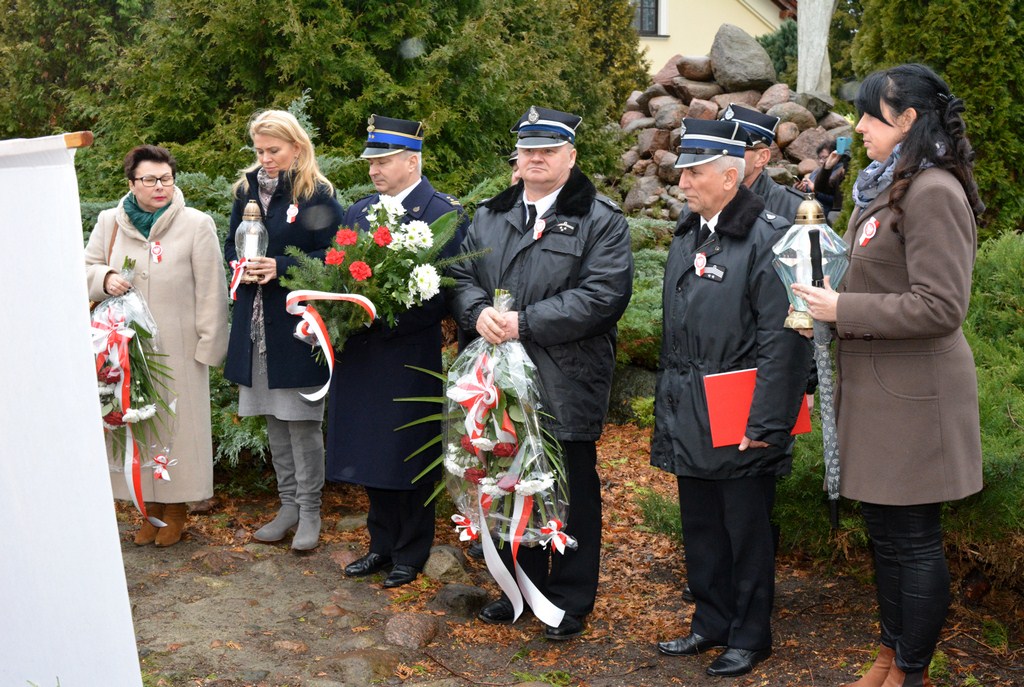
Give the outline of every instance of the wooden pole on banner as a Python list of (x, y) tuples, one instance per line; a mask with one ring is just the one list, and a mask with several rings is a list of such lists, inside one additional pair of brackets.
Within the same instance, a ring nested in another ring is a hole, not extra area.
[(76, 132), (66, 133), (64, 135), (65, 146), (68, 148), (81, 148), (91, 146), (94, 140), (94, 134), (90, 131), (80, 131)]

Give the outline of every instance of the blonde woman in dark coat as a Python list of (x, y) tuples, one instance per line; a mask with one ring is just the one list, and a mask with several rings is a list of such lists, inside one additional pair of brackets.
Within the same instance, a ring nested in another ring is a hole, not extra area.
[(851, 246), (851, 266), (840, 291), (794, 285), (816, 319), (836, 323), (839, 390), (836, 404), (841, 461), (841, 495), (859, 500), (873, 546), (882, 641), (875, 663), (852, 687), (919, 687), (930, 684), (927, 670), (948, 610), (950, 578), (942, 547), (941, 503), (963, 498), (983, 488), (976, 373), (972, 354), (961, 329), (968, 307), (977, 236), (976, 218), (983, 209), (973, 176), (973, 152), (965, 135), (964, 106), (941, 78), (924, 65), (908, 64), (872, 74), (863, 82), (856, 103), (862, 117), (856, 127), (873, 162), (859, 176), (853, 194), (856, 205), (845, 238)]

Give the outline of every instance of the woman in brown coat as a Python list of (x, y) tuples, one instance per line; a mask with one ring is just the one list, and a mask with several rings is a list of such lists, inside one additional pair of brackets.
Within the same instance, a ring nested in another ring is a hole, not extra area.
[[(115, 207), (101, 213), (87, 245), (86, 256), (89, 298), (98, 301), (135, 288), (146, 301), (158, 326), (160, 350), (171, 370), (173, 392), (177, 399), (174, 435), (168, 442), (175, 463), (170, 469), (171, 481), (156, 479), (152, 471), (143, 471), (142, 490), (148, 513), (168, 523), (158, 530), (146, 520), (134, 539), (137, 545), (171, 546), (179, 541), (186, 522), (186, 502), (205, 500), (213, 495), (212, 438), (210, 413), (209, 366), (221, 365), (227, 350), (227, 291), (225, 270), (213, 220), (209, 215), (185, 206), (184, 197), (175, 184), (176, 162), (168, 149), (145, 144), (132, 149), (125, 158), (124, 168), (130, 190)], [(111, 474), (115, 498), (131, 498), (122, 474)], [(137, 261), (133, 282), (126, 281), (118, 272), (126, 256)]]
[(854, 687), (916, 687), (930, 684), (927, 670), (948, 609), (950, 581), (942, 544), (941, 503), (963, 498), (983, 488), (976, 373), (973, 358), (961, 328), (968, 307), (977, 236), (975, 219), (983, 209), (973, 176), (973, 152), (965, 134), (964, 107), (941, 78), (924, 65), (908, 64), (872, 74), (862, 84), (856, 104), (862, 116), (856, 127), (873, 162), (859, 175), (853, 194), (856, 205), (845, 236), (851, 247), (851, 265), (840, 291), (794, 285), (816, 319), (836, 323), (839, 390), (836, 404), (841, 461), (841, 494), (860, 501), (874, 551), (877, 593), (881, 618), (881, 645), (876, 662)]

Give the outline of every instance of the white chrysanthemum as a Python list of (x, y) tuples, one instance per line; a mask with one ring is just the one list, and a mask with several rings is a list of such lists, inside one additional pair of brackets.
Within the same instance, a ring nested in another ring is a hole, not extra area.
[(548, 490), (554, 485), (554, 478), (553, 473), (542, 473), (535, 478), (527, 480), (522, 480), (516, 484), (515, 491), (522, 496), (527, 496)]
[(410, 291), (414, 287), (418, 294), (420, 299), (424, 301), (428, 300), (439, 293), (440, 287), (440, 277), (435, 268), (431, 265), (427, 264), (425, 265), (419, 265), (413, 269), (410, 279)]
[(404, 240), (410, 250), (418, 251), (431, 248), (433, 244), (433, 236), (428, 223), (419, 220), (418, 219), (401, 226), (405, 235)]
[(482, 465), (477, 457), (456, 445), (449, 445), (444, 462), (445, 466), (454, 474), (461, 476), (464, 470), (471, 467), (482, 467)]
[(481, 492), (493, 498), (502, 498), (511, 493), (497, 486), (497, 479), (486, 477), (480, 480), (479, 487)]
[(376, 223), (384, 223), (392, 226), (396, 224), (401, 217), (405, 215), (405, 210), (402, 204), (392, 196), (386, 195), (381, 195), (378, 203), (370, 206), (367, 213), (369, 217), (376, 219)]
[(116, 389), (116, 385), (111, 384), (98, 383), (98, 393), (101, 398), (114, 395)]
[(477, 449), (484, 451), (492, 451), (495, 445), (495, 442), (484, 437), (477, 437), (479, 438), (472, 439), (471, 442)]
[(156, 408), (155, 404), (151, 404), (138, 408), (130, 408), (124, 412), (122, 420), (126, 423), (134, 423), (146, 420), (152, 418), (156, 413)]

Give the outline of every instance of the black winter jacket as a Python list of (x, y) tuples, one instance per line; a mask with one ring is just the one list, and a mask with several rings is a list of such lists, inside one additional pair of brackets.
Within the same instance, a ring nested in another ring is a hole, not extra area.
[(514, 298), (513, 309), (520, 311), (520, 340), (538, 368), (548, 414), (555, 416), (549, 427), (560, 440), (593, 441), (600, 436), (607, 411), (615, 359), (616, 325), (631, 298), (633, 265), (628, 226), (620, 209), (610, 200), (598, 194), (589, 179), (574, 166), (553, 207), (544, 216), (547, 227), (538, 241), (524, 228), (523, 184), (512, 187), (478, 207), (462, 249), (466, 251), (491, 250), (480, 258), (453, 266), (451, 273), (458, 283), (449, 294), (451, 309), (462, 329), (474, 332), (480, 311), (492, 304), (495, 289), (508, 289)]
[[(789, 225), (785, 219), (764, 211), (764, 201), (742, 185), (734, 199), (722, 210), (716, 230), (699, 249), (708, 257), (704, 277), (698, 277), (694, 267), (696, 234), (700, 224), (697, 213), (681, 220), (669, 250), (663, 290), (663, 337), (657, 384), (651, 464), (679, 476), (712, 479), (788, 474), (791, 467), (792, 430), (806, 385), (811, 344), (798, 333), (782, 327), (789, 308), (784, 286), (771, 264), (773, 245)], [(768, 442), (770, 447), (740, 451), (737, 446), (712, 448), (703, 375), (757, 367), (758, 373), (746, 434), (750, 439)]]

